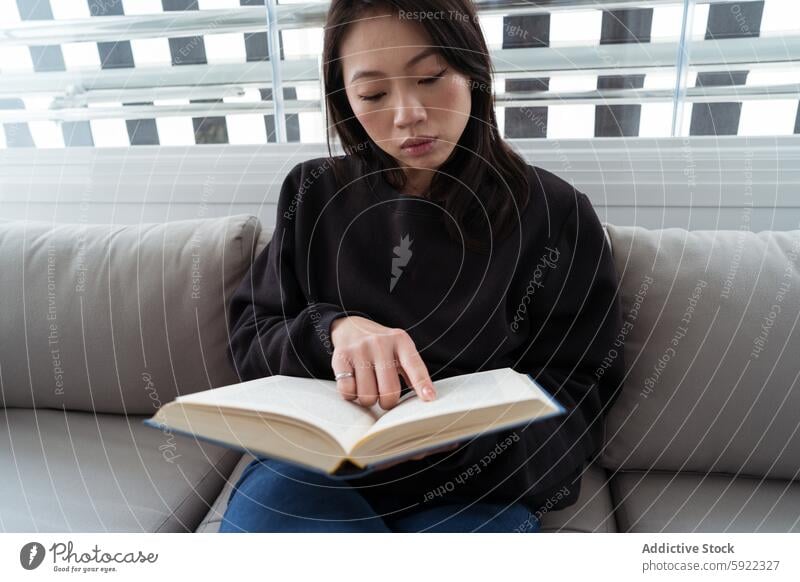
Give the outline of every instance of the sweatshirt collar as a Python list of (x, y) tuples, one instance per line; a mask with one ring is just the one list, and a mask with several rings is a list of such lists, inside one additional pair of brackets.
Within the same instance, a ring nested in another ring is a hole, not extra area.
[(410, 214), (424, 216), (438, 217), (442, 215), (444, 211), (444, 207), (439, 203), (420, 196), (410, 195), (401, 193), (389, 184), (381, 175), (377, 175), (371, 190), (378, 201), (385, 205), (393, 212), (399, 214)]

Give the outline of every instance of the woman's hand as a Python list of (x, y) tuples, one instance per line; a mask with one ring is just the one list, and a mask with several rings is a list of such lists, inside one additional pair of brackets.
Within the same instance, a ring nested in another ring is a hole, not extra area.
[[(332, 365), (335, 374), (342, 372), (354, 372), (354, 376), (337, 380), (337, 386), (341, 395), (348, 400), (353, 400), (364, 407), (370, 407), (379, 401), (381, 408), (388, 410), (399, 402), (401, 387), (398, 375), (402, 376), (407, 386), (413, 388), (419, 397), (426, 401), (433, 400), (436, 394), (427, 369), (412, 340), (405, 330), (385, 327), (361, 316), (349, 316), (335, 319), (331, 327), (331, 339), (334, 346)], [(429, 455), (456, 449), (460, 443), (455, 443), (414, 456), (409, 460), (420, 460)], [(385, 469), (405, 461), (399, 460), (380, 467)]]
[(412, 340), (404, 329), (385, 327), (359, 315), (336, 318), (331, 325), (331, 339), (333, 344), (332, 367), (335, 374), (342, 372), (353, 372), (355, 376), (338, 379), (337, 384), (340, 395), (365, 407), (372, 407), (377, 401), (384, 410), (392, 409), (399, 401), (401, 389), (398, 373), (423, 401), (434, 400), (436, 394), (427, 369)]

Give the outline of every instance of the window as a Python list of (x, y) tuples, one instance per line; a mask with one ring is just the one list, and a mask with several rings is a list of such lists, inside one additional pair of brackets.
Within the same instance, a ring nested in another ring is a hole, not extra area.
[[(321, 143), (325, 141), (320, 58), (327, 2), (284, 1), (265, 5), (263, 0), (0, 0), (0, 148), (123, 147), (145, 145), (252, 144), (283, 142)], [(726, 0), (548, 0), (527, 5), (513, 0), (476, 1), (496, 69), (495, 90), (499, 127), (508, 139), (539, 138), (646, 137), (702, 135), (784, 135), (800, 132), (800, 4), (795, 0), (764, 0), (737, 2)], [(271, 45), (281, 54), (277, 67), (269, 59)]]

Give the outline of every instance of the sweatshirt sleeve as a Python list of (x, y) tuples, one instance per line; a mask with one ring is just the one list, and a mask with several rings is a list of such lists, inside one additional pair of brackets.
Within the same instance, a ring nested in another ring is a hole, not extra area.
[(340, 305), (310, 300), (300, 284), (302, 273), (298, 273), (299, 258), (307, 257), (307, 241), (303, 240), (298, 223), (304, 219), (302, 197), (309, 195), (302, 188), (302, 162), (289, 172), (282, 185), (279, 197), (275, 230), (271, 240), (255, 259), (251, 267), (232, 295), (228, 310), (230, 337), (228, 356), (243, 381), (279, 374), (324, 379), (333, 379), (331, 360), (333, 350), (330, 329), (334, 319), (351, 315), (370, 316), (361, 312), (344, 310)]
[[(482, 472), (481, 489), (493, 488), (505, 498), (527, 500), (529, 506), (540, 505), (555, 491), (566, 487), (568, 494), (558, 496), (558, 509), (574, 504), (580, 489), (580, 475), (586, 461), (598, 451), (603, 439), (602, 416), (616, 397), (624, 375), (623, 351), (614, 347), (622, 322), (618, 293), (618, 279), (602, 226), (587, 197), (579, 192), (574, 209), (564, 223), (556, 243), (547, 250), (553, 265), (529, 306), (531, 314), (530, 339), (514, 370), (529, 374), (566, 409), (565, 413), (529, 425), (476, 438), (445, 462), (435, 466), (441, 470), (454, 471), (475, 466)], [(432, 464), (437, 458), (444, 455), (430, 455)]]

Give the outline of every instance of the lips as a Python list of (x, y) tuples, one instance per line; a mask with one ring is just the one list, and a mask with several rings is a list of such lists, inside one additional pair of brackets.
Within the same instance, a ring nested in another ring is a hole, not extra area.
[(432, 136), (419, 136), (421, 137), (407, 139), (402, 143), (401, 148), (405, 149), (405, 148), (422, 144), (432, 141), (436, 138)]

